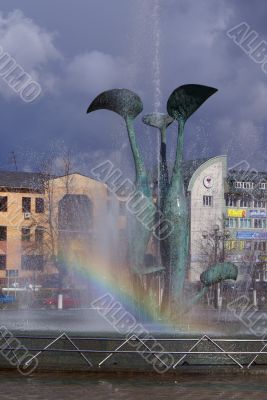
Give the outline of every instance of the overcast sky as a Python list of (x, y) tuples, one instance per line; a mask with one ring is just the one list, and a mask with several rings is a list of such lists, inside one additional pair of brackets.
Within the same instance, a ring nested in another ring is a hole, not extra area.
[[(72, 150), (76, 168), (86, 173), (96, 164), (110, 158), (118, 167), (132, 171), (132, 160), (124, 124), (118, 115), (107, 111), (100, 111), (87, 115), (85, 110), (95, 96), (104, 90), (120, 87), (132, 89), (141, 96), (144, 104), (144, 114), (155, 110), (166, 112), (166, 100), (174, 88), (186, 83), (204, 84), (218, 88), (218, 92), (205, 103), (192, 117), (186, 126), (185, 158), (190, 159), (225, 154), (229, 155), (229, 165), (246, 159), (253, 167), (266, 170), (267, 82), (267, 75), (256, 62), (228, 37), (226, 31), (245, 21), (257, 35), (257, 41), (267, 40), (267, 6), (264, 0), (42, 0), (0, 0), (0, 46), (41, 85), (42, 93), (34, 102), (26, 103), (0, 78), (0, 104), (2, 137), (0, 151), (0, 169), (13, 169), (10, 153), (15, 152), (19, 169), (35, 170), (40, 155), (52, 148), (68, 148)], [(148, 165), (155, 164), (158, 148), (158, 136), (155, 129), (150, 129), (137, 122), (137, 137)], [(173, 159), (176, 136), (176, 124), (170, 128), (168, 147), (169, 157)]]

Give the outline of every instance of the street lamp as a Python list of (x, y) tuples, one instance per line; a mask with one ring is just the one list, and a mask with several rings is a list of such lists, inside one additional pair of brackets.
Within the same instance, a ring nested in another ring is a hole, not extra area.
[[(211, 232), (205, 231), (202, 232), (202, 237), (207, 240), (208, 239), (212, 240), (214, 247), (214, 261), (215, 265), (219, 260), (220, 262), (224, 261), (225, 255), (225, 248), (224, 244), (225, 240), (229, 238), (230, 236), (230, 232), (228, 231), (220, 231), (220, 227), (216, 223), (213, 227), (213, 228)], [(214, 299), (214, 304), (215, 308), (221, 308), (222, 301), (221, 294), (221, 290), (220, 283), (217, 283), (215, 287), (216, 287), (216, 295)], [(218, 260), (218, 250), (220, 247), (220, 243), (222, 243), (222, 251)]]

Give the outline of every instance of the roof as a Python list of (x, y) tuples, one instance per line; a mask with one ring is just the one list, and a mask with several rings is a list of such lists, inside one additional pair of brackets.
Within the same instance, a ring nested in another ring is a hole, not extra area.
[(34, 172), (12, 171), (0, 171), (0, 191), (4, 189), (8, 191), (13, 191), (23, 190), (40, 192), (44, 192), (44, 184), (46, 179), (59, 179), (67, 176), (78, 175), (83, 177), (94, 181), (98, 183), (103, 183), (100, 181), (98, 181), (91, 177), (82, 174), (78, 172), (74, 172), (69, 174), (58, 176), (52, 175), (46, 176), (45, 174)]
[(84, 178), (89, 179), (95, 182), (100, 184), (104, 184), (105, 186), (105, 182), (104, 182), (100, 179), (98, 179), (94, 177), (87, 175), (84, 174), (79, 172), (70, 172), (70, 173), (62, 175), (55, 175), (50, 177), (50, 179), (55, 179), (53, 180), (64, 178), (69, 176), (70, 177), (76, 175), (78, 175)]
[(183, 163), (183, 170), (184, 176), (185, 186), (187, 189), (190, 180), (194, 173), (199, 167), (210, 159), (211, 158), (202, 158), (204, 159), (189, 160), (185, 160)]
[[(266, 197), (267, 193), (267, 188), (262, 188), (260, 184), (263, 183), (267, 183), (267, 172), (262, 172), (254, 170), (229, 170), (225, 184), (225, 192), (237, 194), (244, 196), (259, 198)], [(250, 182), (254, 184), (252, 188), (236, 187), (234, 182)]]
[(191, 176), (189, 174), (189, 181), (187, 187), (187, 191), (191, 191), (195, 182), (197, 178), (202, 172), (206, 170), (206, 168), (219, 162), (222, 166), (222, 174), (223, 178), (225, 178), (227, 173), (227, 156), (225, 155), (218, 155), (220, 156), (215, 156), (211, 158), (206, 159), (202, 159), (200, 163), (196, 163), (196, 168)]
[[(186, 187), (190, 179), (194, 173), (202, 164), (206, 162), (210, 158), (206, 158), (204, 159), (188, 160), (184, 160), (183, 163), (183, 170), (184, 178), (186, 185)], [(158, 171), (158, 167), (154, 167), (152, 174), (154, 184), (157, 185), (158, 179), (157, 181)], [(170, 176), (171, 178), (173, 167), (173, 163), (171, 164), (168, 163), (169, 178)]]
[(0, 171), (0, 187), (10, 189), (27, 189), (37, 191), (43, 191), (44, 175), (40, 173), (31, 172), (11, 171)]
[(229, 181), (233, 181), (250, 182), (258, 183), (259, 182), (267, 182), (267, 172), (263, 172), (252, 169), (250, 170), (229, 170), (228, 173), (228, 177), (227, 177)]

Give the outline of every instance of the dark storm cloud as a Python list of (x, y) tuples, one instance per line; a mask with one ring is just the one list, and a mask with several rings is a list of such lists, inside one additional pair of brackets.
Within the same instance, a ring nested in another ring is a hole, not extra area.
[[(263, 149), (266, 144), (265, 136), (267, 120), (266, 106), (267, 98), (267, 75), (226, 34), (227, 30), (244, 21), (259, 34), (260, 40), (267, 40), (265, 0), (258, 0), (256, 4), (248, 0), (224, 1), (202, 0), (44, 0), (1, 0), (0, 5), (0, 43), (43, 87), (42, 96), (32, 104), (25, 104), (0, 80), (0, 101), (2, 117), (1, 167), (7, 167), (8, 153), (13, 150), (17, 150), (20, 167), (34, 168), (34, 162), (24, 156), (31, 151), (35, 154), (49, 148), (51, 142), (64, 140), (65, 145), (74, 151), (77, 165), (90, 166), (106, 157), (111, 158), (118, 166), (133, 165), (123, 124), (119, 117), (104, 110), (87, 116), (85, 110), (92, 99), (101, 91), (115, 87), (127, 87), (138, 92), (144, 103), (144, 112), (152, 112), (156, 107), (160, 111), (165, 111), (167, 98), (174, 88), (185, 83), (201, 83), (216, 87), (220, 90), (189, 121), (186, 132), (186, 158), (194, 158), (228, 153), (231, 163), (247, 158), (255, 167), (264, 168), (265, 159)], [(143, 150), (148, 149), (145, 157), (151, 166), (157, 155), (157, 139), (156, 132), (138, 124), (139, 140)], [(169, 155), (174, 156), (176, 132), (173, 125), (169, 137)]]

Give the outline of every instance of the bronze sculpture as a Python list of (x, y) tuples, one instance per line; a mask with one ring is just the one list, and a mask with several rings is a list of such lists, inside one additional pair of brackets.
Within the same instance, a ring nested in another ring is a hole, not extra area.
[[(154, 113), (148, 114), (143, 117), (143, 123), (158, 128), (161, 135), (159, 192), (158, 207), (164, 217), (172, 222), (173, 228), (169, 234), (160, 241), (161, 258), (163, 266), (144, 266), (144, 259), (151, 232), (134, 215), (130, 215), (128, 220), (129, 236), (129, 262), (136, 294), (141, 305), (141, 297), (146, 295), (144, 289), (142, 279), (143, 275), (156, 273), (165, 269), (165, 278), (162, 311), (172, 311), (173, 315), (177, 309), (183, 308), (183, 291), (188, 263), (189, 247), (189, 219), (187, 199), (184, 186), (183, 163), (184, 128), (187, 120), (207, 99), (215, 93), (217, 89), (203, 85), (189, 84), (178, 87), (173, 91), (168, 100), (167, 105), (168, 114)], [(134, 127), (134, 121), (143, 109), (142, 101), (138, 95), (127, 89), (113, 89), (100, 94), (92, 101), (87, 111), (89, 113), (96, 110), (103, 109), (114, 111), (123, 117), (125, 121), (135, 166), (136, 177), (135, 182), (135, 193), (146, 200), (152, 214), (156, 216), (148, 175), (136, 138)], [(213, 266), (201, 275), (201, 281), (204, 286), (201, 292), (196, 295), (187, 305), (192, 304), (200, 299), (210, 285), (226, 279), (237, 279), (237, 268), (232, 263), (221, 263)], [(166, 156), (166, 129), (174, 120), (178, 121), (178, 128), (176, 154), (172, 175), (170, 181)]]

